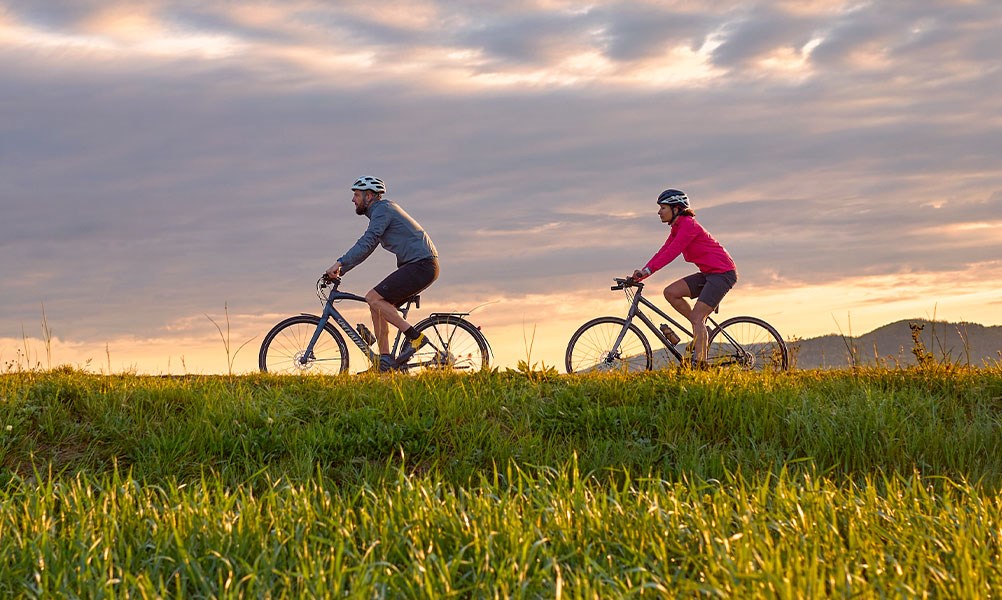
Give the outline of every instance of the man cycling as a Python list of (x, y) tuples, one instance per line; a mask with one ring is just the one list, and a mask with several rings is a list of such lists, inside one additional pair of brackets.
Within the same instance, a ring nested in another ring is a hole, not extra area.
[[(420, 225), (395, 203), (382, 197), (386, 190), (384, 182), (376, 177), (362, 176), (351, 186), (356, 214), (369, 217), (369, 225), (364, 233), (353, 246), (325, 272), (330, 279), (340, 277), (369, 257), (378, 244), (397, 256), (397, 270), (390, 274), (366, 294), (365, 298), (369, 306), (381, 360), (370, 369), (378, 373), (401, 369), (420, 347), (427, 343), (427, 339), (402, 318), (397, 309), (405, 300), (429, 287), (439, 276), (438, 254), (432, 241)], [(407, 341), (395, 361), (390, 353), (388, 324), (392, 324), (405, 334)]]

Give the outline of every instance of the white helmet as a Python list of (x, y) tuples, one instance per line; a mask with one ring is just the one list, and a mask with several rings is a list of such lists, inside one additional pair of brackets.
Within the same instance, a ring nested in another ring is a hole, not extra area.
[(372, 191), (378, 194), (382, 194), (386, 192), (385, 184), (378, 178), (370, 176), (363, 176), (356, 180), (354, 184), (352, 185), (351, 190)]

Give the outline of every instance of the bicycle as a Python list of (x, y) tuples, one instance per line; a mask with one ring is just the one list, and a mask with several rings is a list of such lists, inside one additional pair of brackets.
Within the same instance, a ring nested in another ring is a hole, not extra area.
[[(629, 372), (651, 370), (653, 366), (653, 355), (650, 342), (633, 320), (639, 319), (665, 347), (667, 353), (682, 365), (686, 363), (684, 343), (666, 323), (659, 327), (640, 309), (642, 305), (652, 310), (691, 338), (693, 333), (642, 295), (644, 284), (629, 278), (615, 278), (616, 285), (611, 287), (612, 291), (623, 290), (631, 304), (626, 318), (608, 316), (594, 319), (581, 326), (570, 339), (565, 356), (565, 365), (568, 373), (616, 370)], [(786, 371), (789, 367), (789, 354), (786, 344), (776, 329), (762, 319), (749, 316), (736, 316), (717, 323), (712, 317), (708, 319), (708, 341), (707, 364), (711, 366), (736, 368), (758, 371)]]
[[(341, 278), (330, 279), (324, 274), (317, 282), (317, 295), (325, 303), (321, 316), (305, 313), (288, 318), (275, 325), (264, 338), (259, 353), (259, 367), (262, 372), (285, 374), (335, 374), (348, 372), (349, 366), (349, 355), (344, 336), (332, 326), (331, 319), (374, 365), (379, 365), (379, 354), (371, 348), (377, 340), (363, 323), (353, 328), (334, 305), (344, 300), (366, 303), (363, 297), (339, 290)], [(433, 313), (413, 327), (428, 337), (429, 343), (417, 351), (399, 370), (409, 373), (436, 370), (487, 370), (489, 363), (490, 345), (479, 329), (465, 318), (470, 313)], [(420, 294), (405, 300), (398, 308), (405, 320), (412, 307), (420, 309)], [(403, 334), (398, 331), (391, 350), (393, 356), (397, 356), (405, 342)]]

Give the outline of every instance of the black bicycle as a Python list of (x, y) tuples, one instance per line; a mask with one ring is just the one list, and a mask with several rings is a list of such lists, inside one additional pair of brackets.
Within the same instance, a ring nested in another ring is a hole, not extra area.
[[(676, 329), (692, 340), (692, 332), (641, 295), (644, 284), (629, 278), (616, 278), (612, 291), (624, 290), (631, 305), (626, 318), (608, 316), (594, 319), (581, 326), (570, 339), (565, 356), (567, 373), (581, 373), (599, 371), (650, 371), (654, 365), (654, 355), (649, 341), (635, 322), (638, 318), (665, 348), (667, 357), (673, 357), (680, 365), (685, 364), (686, 342), (676, 333)], [(789, 354), (786, 344), (776, 329), (762, 319), (748, 316), (736, 316), (717, 323), (712, 317), (707, 320), (708, 338), (707, 365), (759, 371), (783, 371), (789, 369)], [(640, 308), (641, 304), (669, 322), (658, 327)]]
[[(332, 324), (331, 319), (367, 357), (372, 364), (379, 364), (379, 354), (371, 347), (377, 340), (364, 324), (359, 324), (354, 329), (333, 305), (344, 300), (366, 302), (363, 297), (338, 290), (341, 279), (329, 279), (325, 274), (317, 281), (317, 295), (325, 303), (322, 316), (305, 313), (285, 319), (273, 327), (264, 338), (259, 353), (259, 367), (262, 372), (282, 374), (335, 374), (347, 372), (349, 368), (349, 353), (344, 337)], [(417, 351), (400, 370), (411, 373), (433, 370), (475, 371), (488, 368), (490, 351), (488, 342), (479, 329), (465, 318), (469, 313), (450, 312), (446, 313), (435, 313), (414, 325), (415, 329), (428, 337), (429, 343)], [(405, 320), (411, 308), (420, 308), (420, 296), (416, 295), (404, 301), (398, 308)], [(405, 343), (404, 336), (398, 331), (391, 350), (396, 357)]]

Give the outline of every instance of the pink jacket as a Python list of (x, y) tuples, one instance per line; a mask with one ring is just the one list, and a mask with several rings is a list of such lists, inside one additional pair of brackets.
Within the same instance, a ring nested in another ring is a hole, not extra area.
[(722, 273), (737, 269), (732, 258), (719, 242), (712, 237), (693, 217), (681, 216), (672, 224), (670, 233), (664, 245), (648, 262), (646, 267), (653, 273), (670, 263), (681, 254), (686, 261), (695, 264), (702, 273)]

